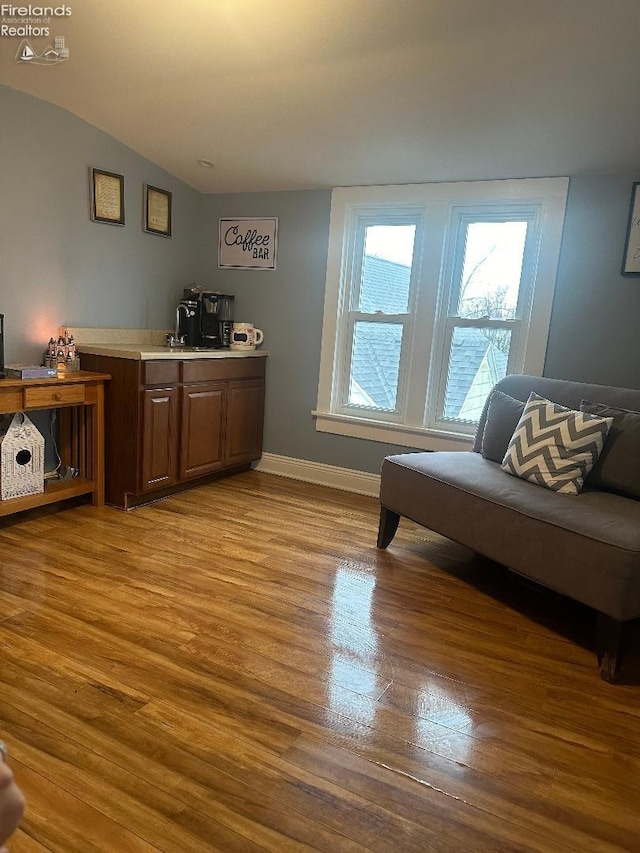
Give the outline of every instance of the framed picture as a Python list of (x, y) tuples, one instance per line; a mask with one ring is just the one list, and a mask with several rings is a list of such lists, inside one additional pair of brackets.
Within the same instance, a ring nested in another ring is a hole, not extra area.
[(143, 228), (146, 232), (165, 237), (172, 237), (172, 193), (145, 183), (143, 195)]
[(124, 226), (125, 222), (124, 195), (124, 176), (114, 173), (91, 167), (89, 171), (90, 179), (90, 218), (94, 221), (108, 224)]
[(219, 223), (219, 238), (218, 267), (226, 269), (261, 270), (276, 270), (278, 230), (278, 217), (266, 217), (256, 218), (240, 217), (238, 218), (220, 218)]
[(640, 275), (640, 182), (634, 182), (632, 188), (630, 207), (622, 266), (622, 275)]

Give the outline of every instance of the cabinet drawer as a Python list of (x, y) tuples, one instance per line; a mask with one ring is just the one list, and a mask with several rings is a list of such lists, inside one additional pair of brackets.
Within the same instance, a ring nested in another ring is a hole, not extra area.
[(0, 388), (0, 414), (7, 413), (13, 413), (19, 411), (23, 406), (23, 391), (18, 387), (11, 387), (9, 388)]
[(177, 383), (179, 380), (179, 362), (172, 360), (160, 360), (156, 361), (148, 361), (143, 363), (142, 381), (144, 385), (163, 385)]
[(265, 374), (265, 357), (234, 358), (191, 360), (182, 362), (182, 382), (187, 383), (234, 379), (255, 378), (262, 378)]
[(85, 399), (85, 388), (84, 384), (70, 384), (68, 385), (54, 385), (53, 387), (41, 386), (29, 387), (24, 389), (24, 409), (44, 408), (84, 403)]

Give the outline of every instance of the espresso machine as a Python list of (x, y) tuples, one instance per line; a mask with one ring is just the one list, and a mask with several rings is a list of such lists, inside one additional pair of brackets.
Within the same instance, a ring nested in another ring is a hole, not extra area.
[(223, 348), (229, 346), (234, 314), (235, 297), (212, 291), (203, 291), (198, 285), (185, 289), (176, 310), (178, 339), (183, 341), (186, 346), (195, 347)]

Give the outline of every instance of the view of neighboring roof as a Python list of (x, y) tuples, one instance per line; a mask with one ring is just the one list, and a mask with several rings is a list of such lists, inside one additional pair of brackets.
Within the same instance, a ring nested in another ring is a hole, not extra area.
[[(506, 374), (507, 356), (494, 345), (482, 329), (457, 327), (453, 339), (445, 399), (444, 414), (446, 418), (463, 418), (467, 420), (476, 420), (488, 393), (496, 382)], [(484, 378), (482, 391), (477, 388), (480, 378)], [(475, 403), (471, 404), (472, 392)]]
[(370, 255), (365, 255), (360, 293), (359, 307), (361, 311), (369, 313), (380, 311), (387, 313), (406, 313), (408, 309), (408, 299), (411, 267), (406, 265)]
[(397, 385), (400, 356), (402, 327), (398, 324), (384, 323), (355, 323), (351, 373), (352, 383), (349, 396), (350, 402), (357, 405), (364, 405), (394, 411), (396, 403)]
[[(496, 346), (482, 329), (457, 327), (454, 335), (447, 384), (444, 415), (448, 418), (476, 421), (489, 391), (495, 382), (506, 373), (507, 355)], [(351, 365), (350, 403), (393, 411), (396, 404), (398, 373), (400, 358), (402, 328), (399, 324), (380, 322), (358, 322), (355, 326)], [(362, 312), (371, 313), (378, 311), (390, 314), (407, 312), (410, 274), (410, 266), (372, 256), (365, 256), (360, 293), (359, 307)]]

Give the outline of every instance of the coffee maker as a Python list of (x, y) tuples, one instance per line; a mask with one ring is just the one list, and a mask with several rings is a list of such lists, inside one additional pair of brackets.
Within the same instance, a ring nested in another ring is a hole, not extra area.
[(203, 291), (200, 300), (201, 309), (200, 314), (200, 323), (201, 345), (215, 348), (228, 347), (230, 343), (230, 338), (234, 315), (234, 308), (235, 296), (226, 295), (211, 291)]
[(212, 291), (203, 291), (199, 286), (184, 289), (182, 299), (178, 305), (178, 331), (187, 346), (219, 348), (229, 347), (234, 316), (234, 307), (235, 297)]

